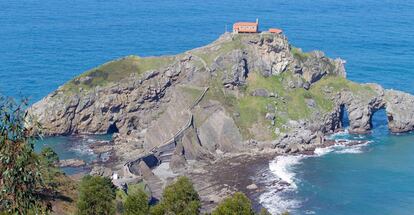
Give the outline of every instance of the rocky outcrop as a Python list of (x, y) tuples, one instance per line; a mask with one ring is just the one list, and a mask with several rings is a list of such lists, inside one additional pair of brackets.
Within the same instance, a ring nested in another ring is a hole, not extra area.
[(218, 56), (214, 61), (211, 67), (213, 71), (219, 70), (226, 71), (224, 76), (222, 80), (224, 85), (228, 87), (235, 86), (239, 86), (244, 84), (246, 80), (249, 71), (247, 62), (247, 58), (246, 53), (239, 49), (238, 49), (222, 56)]
[(227, 115), (224, 110), (220, 109), (213, 113), (206, 119), (204, 123), (200, 125), (198, 129), (198, 133), (200, 140), (201, 144), (211, 152), (218, 150), (225, 152), (234, 152), (238, 151), (242, 149), (242, 139), (241, 135), (232, 118)]
[(389, 129), (393, 132), (397, 132), (397, 133), (410, 131), (414, 130), (414, 98), (412, 95), (398, 91), (394, 90), (385, 90), (385, 94), (384, 97), (387, 114), (388, 120), (388, 125)]
[(244, 153), (266, 148), (272, 148), (291, 153), (300, 151), (323, 143), (323, 136), (341, 127), (341, 121), (344, 111), (348, 112), (350, 124), (349, 131), (355, 133), (366, 133), (372, 129), (372, 116), (378, 109), (385, 109), (388, 115), (389, 127), (392, 132), (406, 132), (414, 129), (414, 117), (413, 96), (402, 92), (391, 90), (384, 90), (381, 86), (372, 84), (361, 85), (347, 80), (343, 59), (332, 60), (319, 51), (306, 53), (290, 45), (284, 35), (262, 33), (260, 34), (225, 34), (211, 44), (175, 56), (152, 58), (127, 57), (111, 62), (79, 76), (32, 106), (29, 111), (43, 127), (44, 135), (55, 135), (116, 133), (111, 148), (127, 170), (149, 173), (154, 166), (168, 162), (172, 169), (180, 169), (187, 165), (190, 160), (212, 160), (226, 153)]
[(378, 110), (384, 108), (385, 104), (383, 99), (384, 91), (379, 85), (370, 85), (368, 90), (363, 94), (354, 93), (351, 91), (347, 91), (341, 92), (339, 100), (340, 104), (346, 108), (341, 110), (342, 111), (347, 110), (348, 114), (350, 126), (349, 131), (352, 133), (366, 133), (372, 129), (372, 115)]
[(304, 53), (299, 49), (295, 49), (297, 50), (293, 53), (294, 59), (295, 57), (296, 64), (294, 68), (295, 73), (302, 74), (304, 79), (309, 83), (314, 83), (316, 82), (326, 75), (331, 74), (338, 75), (342, 77), (346, 77), (345, 66), (344, 68), (345, 61), (338, 59), (333, 60), (326, 57), (324, 53), (320, 51), (316, 51), (309, 53)]
[(86, 165), (86, 164), (83, 160), (77, 159), (67, 159), (65, 160), (60, 160), (59, 163), (59, 167), (81, 167)]
[(65, 91), (63, 87), (54, 92), (32, 106), (30, 110), (32, 113), (43, 126), (43, 132), (47, 135), (62, 135), (82, 133), (91, 133), (95, 134), (100, 133), (106, 133), (111, 129), (125, 133), (145, 127), (152, 121), (154, 115), (159, 114), (159, 103), (165, 102), (163, 99), (168, 87), (177, 80), (179, 74), (185, 70), (192, 70), (188, 63), (190, 59), (187, 55), (168, 66), (161, 68), (157, 71), (147, 71), (139, 78), (133, 77), (125, 79), (118, 83), (111, 84), (106, 87), (98, 87), (92, 90), (75, 94)]

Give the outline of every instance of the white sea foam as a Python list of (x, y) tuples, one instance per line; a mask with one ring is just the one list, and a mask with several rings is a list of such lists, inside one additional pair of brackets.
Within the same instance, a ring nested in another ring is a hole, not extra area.
[[(290, 193), (293, 192), (297, 189), (297, 180), (295, 177), (296, 174), (293, 168), (300, 163), (305, 156), (302, 155), (288, 156), (279, 156), (269, 163), (269, 168), (271, 172), (265, 180), (270, 184), (268, 188), (268, 192), (264, 193), (260, 196), (260, 201), (262, 205), (268, 208), (269, 212), (273, 214), (278, 214), (282, 212), (296, 208), (300, 206), (300, 201), (290, 198), (285, 197)], [(277, 183), (272, 183), (276, 178), (281, 180)]]
[(329, 136), (328, 139), (329, 139), (333, 140), (338, 138), (341, 137), (347, 137), (349, 135), (349, 131), (350, 130), (346, 129), (345, 130), (337, 132)]
[[(269, 184), (267, 188), (268, 192), (264, 193), (260, 196), (260, 203), (269, 210), (270, 213), (275, 214), (279, 214), (286, 211), (291, 211), (300, 207), (301, 201), (292, 197), (297, 190), (297, 183), (301, 181), (296, 178), (295, 166), (301, 163), (304, 158), (311, 157), (318, 157), (333, 153), (343, 154), (348, 153), (360, 153), (364, 152), (364, 148), (369, 142), (363, 144), (353, 145), (352, 146), (348, 145), (351, 141), (346, 138), (348, 134), (348, 130), (335, 134), (330, 137), (338, 143), (329, 147), (315, 149), (314, 155), (293, 155), (279, 156), (269, 163), (269, 167), (271, 174), (268, 174), (265, 180), (266, 184)], [(274, 178), (280, 178), (280, 183), (270, 183), (276, 179)], [(313, 211), (309, 211), (305, 214), (313, 214)]]
[(327, 154), (335, 150), (334, 149), (333, 147), (326, 147), (324, 148), (316, 148), (314, 151), (315, 156), (322, 156)]
[(288, 210), (291, 210), (300, 206), (300, 201), (295, 199), (286, 197), (289, 193), (295, 192), (297, 188), (294, 169), (294, 166), (300, 164), (301, 160), (306, 156), (279, 156), (274, 160), (270, 162), (269, 167), (271, 173), (270, 177), (274, 178), (276, 177), (280, 179), (279, 183), (274, 184), (270, 187), (269, 191), (260, 196), (260, 202), (268, 209), (270, 213), (274, 214), (278, 214)]
[(296, 189), (295, 178), (295, 173), (296, 172), (292, 171), (294, 166), (300, 163), (300, 161), (305, 157), (301, 155), (297, 155), (295, 156), (279, 156), (274, 160), (270, 163), (269, 167), (273, 174), (274, 174), (282, 180), (287, 183), (291, 186)]
[(75, 152), (80, 155), (94, 155), (94, 154), (93, 150), (89, 146), (92, 141), (93, 143), (93, 139), (87, 138), (88, 139), (82, 138), (76, 141), (78, 142), (72, 146), (71, 150)]

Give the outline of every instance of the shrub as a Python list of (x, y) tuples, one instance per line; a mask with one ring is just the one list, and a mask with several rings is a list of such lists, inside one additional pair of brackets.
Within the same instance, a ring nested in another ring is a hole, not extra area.
[(267, 209), (263, 208), (262, 208), (258, 214), (259, 215), (271, 215), (271, 214), (270, 211), (269, 213)]
[(172, 214), (179, 215), (194, 215), (199, 214), (199, 209), (200, 211), (201, 204), (198, 193), (195, 190), (192, 184), (188, 178), (184, 177), (179, 177), (177, 181), (171, 184), (164, 189), (162, 198), (159, 204), (153, 207), (150, 212), (151, 214), (156, 215)]
[(146, 194), (142, 190), (138, 190), (136, 191), (128, 194), (124, 204), (124, 214), (127, 215), (146, 215), (149, 213), (149, 209), (148, 198)]
[(59, 158), (57, 154), (53, 149), (49, 147), (44, 147), (40, 153), (40, 156), (44, 158), (47, 163), (51, 165), (55, 165), (59, 162)]
[(45, 188), (42, 176), (40, 169), (39, 158), (34, 152), (33, 147), (33, 139), (28, 134), (31, 132), (25, 128), (25, 124), (28, 123), (29, 118), (26, 114), (25, 109), (27, 103), (24, 99), (21, 104), (17, 104), (14, 100), (0, 97), (0, 188), (0, 210), (10, 214), (25, 214), (34, 213), (38, 214), (43, 213), (50, 209), (50, 203), (42, 200), (42, 193)]
[(212, 215), (254, 215), (254, 212), (250, 201), (243, 193), (237, 192), (231, 197), (226, 198), (223, 202), (218, 205), (216, 209), (212, 212)]
[(102, 215), (115, 214), (115, 204), (116, 190), (110, 179), (105, 177), (95, 176), (88, 176), (83, 177), (79, 189), (79, 198), (77, 204), (77, 214), (82, 215)]

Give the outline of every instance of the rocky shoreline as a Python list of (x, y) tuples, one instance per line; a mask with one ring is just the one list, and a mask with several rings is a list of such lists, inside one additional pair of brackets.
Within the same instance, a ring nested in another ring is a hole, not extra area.
[[(325, 148), (342, 145), (348, 147), (367, 144), (368, 141), (344, 141), (327, 140), (324, 144), (317, 147), (300, 152), (291, 154), (270, 152), (270, 153), (263, 152), (258, 154), (248, 154), (236, 155), (220, 159), (214, 163), (197, 170), (193, 173), (188, 173), (188, 175), (193, 181), (203, 201), (203, 208), (206, 212), (211, 210), (217, 203), (227, 196), (235, 192), (240, 191), (246, 194), (251, 200), (255, 210), (260, 210), (263, 206), (260, 202), (259, 197), (271, 187), (278, 187), (277, 192), (281, 192), (291, 184), (271, 174), (269, 167), (270, 162), (278, 156), (295, 155), (301, 155), (310, 156), (315, 155), (316, 148)], [(274, 179), (269, 181), (272, 176)]]
[(372, 128), (372, 116), (377, 110), (386, 109), (389, 130), (396, 133), (414, 130), (414, 96), (403, 92), (383, 88), (376, 84), (359, 84), (346, 79), (345, 60), (328, 58), (320, 50), (306, 53), (290, 44), (284, 34), (262, 33), (253, 34), (225, 34), (211, 44), (173, 56), (147, 57), (129, 56), (109, 62), (86, 72), (73, 79), (32, 106), (28, 113), (43, 126), (43, 132), (48, 135), (113, 134), (113, 141), (95, 143), (90, 147), (98, 156), (93, 174), (118, 177), (114, 183), (118, 185), (146, 180), (155, 198), (160, 198), (162, 188), (178, 175), (188, 175), (195, 180), (196, 187), (200, 190), (207, 211), (220, 199), (232, 192), (236, 187), (254, 197), (262, 188), (249, 178), (256, 168), (261, 168), (266, 160), (278, 155), (287, 154), (312, 155), (316, 148), (328, 147), (334, 144), (345, 144), (326, 140), (325, 136), (341, 129), (344, 116), (348, 113), (350, 133), (367, 134)]

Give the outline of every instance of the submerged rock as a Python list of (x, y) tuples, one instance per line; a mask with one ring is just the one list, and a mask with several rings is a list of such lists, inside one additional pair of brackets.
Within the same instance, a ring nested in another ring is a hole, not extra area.
[(66, 159), (64, 160), (60, 160), (59, 162), (59, 166), (62, 167), (81, 167), (86, 165), (85, 161), (78, 159)]

